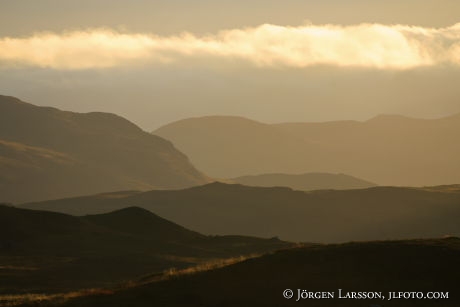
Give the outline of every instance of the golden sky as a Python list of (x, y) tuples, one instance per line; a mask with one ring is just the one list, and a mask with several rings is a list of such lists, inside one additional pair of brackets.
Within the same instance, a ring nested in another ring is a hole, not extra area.
[(244, 116), (265, 122), (298, 121), (319, 121), (343, 119), (366, 119), (382, 113), (390, 113), (429, 118), (438, 117), (460, 112), (460, 89), (456, 84), (460, 76), (460, 0), (349, 0), (282, 0), (218, 0), (159, 0), (155, 1), (141, 0), (22, 0), (18, 1), (3, 1), (0, 7), (0, 94), (13, 95), (33, 103), (77, 111), (100, 111), (113, 112), (126, 117), (148, 130), (185, 117), (220, 114)]
[(232, 29), (205, 36), (199, 36), (189, 33), (185, 33), (175, 36), (160, 36), (153, 34), (121, 33), (105, 29), (69, 32), (60, 34), (52, 33), (41, 33), (22, 38), (8, 37), (0, 39), (0, 63), (6, 66), (19, 66), (26, 65), (59, 69), (83, 69), (111, 67), (132, 64), (136, 62), (170, 63), (179, 60), (193, 61), (195, 57), (215, 57), (223, 60), (235, 58), (244, 60), (256, 66), (285, 66), (302, 68), (317, 65), (325, 65), (382, 69), (408, 69), (426, 66), (447, 65), (460, 65), (460, 23), (446, 28), (428, 28), (416, 26), (369, 24), (363, 24), (347, 26), (329, 25), (305, 25), (293, 27), (266, 24), (253, 28)]

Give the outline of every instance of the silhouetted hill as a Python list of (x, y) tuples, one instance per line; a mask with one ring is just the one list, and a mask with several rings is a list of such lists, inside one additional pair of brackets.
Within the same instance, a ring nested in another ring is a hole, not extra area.
[(333, 189), (337, 190), (367, 188), (375, 186), (377, 185), (367, 181), (343, 174), (315, 173), (309, 173), (305, 174), (266, 174), (250, 176), (244, 176), (231, 179), (232, 182), (250, 186), (269, 187), (282, 186), (291, 188), (295, 190), (301, 190), (306, 191), (326, 189)]
[[(97, 307), (114, 306), (163, 306), (167, 307), (188, 306), (206, 307), (211, 306), (297, 306), (304, 304), (310, 306), (363, 306), (367, 307), (420, 306), (458, 306), (460, 302), (458, 294), (458, 277), (460, 273), (460, 240), (456, 238), (442, 239), (351, 243), (339, 245), (318, 245), (279, 251), (275, 253), (215, 270), (177, 277), (168, 281), (155, 282), (130, 289), (119, 291), (109, 295), (88, 296), (69, 301), (61, 306), (93, 306)], [(423, 296), (430, 292), (448, 292), (449, 298), (436, 300), (420, 299), (398, 299), (388, 300), (390, 292), (423, 292)], [(342, 297), (348, 292), (381, 292), (384, 299), (365, 300), (347, 299), (339, 299), (339, 289), (342, 289)], [(334, 292), (334, 299), (303, 299), (297, 301), (298, 289), (314, 293), (327, 291)], [(294, 289), (294, 297), (289, 300), (283, 298), (284, 289)]]
[(24, 204), (26, 208), (41, 209), (79, 215), (107, 212), (126, 207), (135, 206), (147, 209), (187, 228), (207, 234), (235, 234), (268, 237), (278, 236), (285, 240), (311, 242), (341, 242), (346, 241), (438, 237), (446, 235), (460, 235), (460, 189), (458, 185), (420, 188), (381, 187), (353, 190), (324, 190), (307, 192), (297, 191), (284, 187), (252, 187), (235, 184), (216, 183), (181, 190), (153, 191), (138, 193), (129, 193), (124, 197), (108, 197), (101, 195)]
[(417, 119), (394, 115), (381, 115), (365, 122), (351, 121), (341, 121), (317, 123), (299, 123), (265, 124), (242, 118), (217, 116), (186, 119), (166, 125), (153, 132), (173, 142), (177, 148), (186, 154), (197, 168), (216, 178), (233, 178), (251, 174), (282, 173), (303, 173), (320, 172), (348, 174), (383, 185), (393, 185), (414, 186), (452, 184), (460, 182), (460, 165), (457, 161), (460, 154), (460, 115), (456, 115), (434, 120)]
[(15, 202), (49, 199), (118, 190), (166, 188), (182, 188), (205, 183), (208, 179), (191, 165), (186, 156), (176, 150), (170, 142), (145, 132), (130, 122), (116, 115), (96, 112), (83, 114), (63, 111), (54, 108), (34, 106), (12, 97), (0, 96), (0, 201)]
[(171, 222), (161, 218), (144, 209), (136, 207), (129, 207), (105, 214), (93, 215), (89, 215), (82, 218), (94, 224), (99, 225), (108, 229), (119, 232), (140, 236), (144, 236), (150, 239), (180, 241), (203, 239), (203, 235), (191, 231)]
[(88, 223), (78, 218), (60, 213), (20, 209), (8, 206), (0, 205), (0, 246), (2, 249), (7, 248), (14, 248), (21, 245), (24, 242), (38, 238), (55, 235), (65, 235), (75, 233), (82, 231), (88, 231), (95, 230)]
[(186, 229), (143, 209), (132, 207), (105, 214), (76, 217), (58, 213), (14, 208), (0, 205), (0, 274), (0, 293), (65, 291), (78, 288), (111, 285), (146, 274), (159, 273), (172, 267), (183, 268), (205, 261), (255, 253), (263, 253), (291, 245), (282, 241), (235, 236), (209, 237)]

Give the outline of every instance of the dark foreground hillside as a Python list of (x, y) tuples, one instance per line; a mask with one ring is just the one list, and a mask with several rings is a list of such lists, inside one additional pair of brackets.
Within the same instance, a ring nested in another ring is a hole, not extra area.
[(143, 209), (132, 207), (105, 214), (80, 217), (71, 216), (58, 213), (20, 209), (0, 205), (0, 295), (20, 293), (49, 293), (67, 291), (91, 287), (112, 286), (124, 281), (138, 278), (143, 275), (159, 273), (171, 268), (185, 268), (209, 261), (237, 256), (264, 253), (291, 245), (275, 239), (271, 240), (236, 236), (218, 236), (210, 237), (186, 229)]
[(377, 187), (365, 189), (336, 191), (332, 190), (305, 192), (292, 190), (288, 188), (266, 188), (214, 183), (183, 190), (117, 193), (26, 204), (23, 207), (80, 215), (106, 212), (130, 206), (142, 207), (185, 227), (206, 234), (236, 234), (263, 237), (272, 237), (277, 236), (284, 240), (292, 241), (333, 243), (360, 240), (380, 240), (441, 237), (447, 235), (460, 236), (460, 185), (421, 188), (389, 187)]
[[(268, 255), (219, 269), (176, 278), (168, 281), (150, 283), (140, 287), (117, 292), (113, 294), (79, 298), (69, 302), (65, 306), (111, 307), (124, 306), (142, 307), (149, 306), (177, 307), (182, 306), (198, 307), (225, 306), (335, 306), (372, 307), (415, 306), (419, 307), (460, 306), (460, 294), (458, 286), (458, 278), (460, 274), (460, 238), (447, 238), (443, 239), (350, 243), (339, 245), (322, 245), (284, 250)], [(449, 299), (436, 300), (398, 299), (388, 300), (389, 293), (402, 291), (429, 292), (448, 292)], [(342, 297), (347, 292), (382, 292), (384, 299), (365, 300), (347, 299), (338, 299), (338, 289), (342, 289)], [(310, 292), (323, 291), (334, 292), (334, 299), (308, 299), (297, 302), (297, 289), (304, 289)], [(294, 289), (294, 299), (287, 300), (282, 297), (284, 289)]]

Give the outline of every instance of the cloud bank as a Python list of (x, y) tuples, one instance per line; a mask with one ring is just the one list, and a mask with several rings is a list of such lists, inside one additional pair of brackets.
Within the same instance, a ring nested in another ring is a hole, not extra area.
[(280, 66), (301, 68), (317, 65), (327, 65), (343, 67), (357, 67), (377, 69), (402, 70), (425, 66), (448, 65), (460, 66), (460, 22), (450, 27), (442, 28), (429, 28), (401, 25), (364, 24), (352, 26), (324, 25), (307, 25), (295, 27), (289, 27), (266, 24), (253, 28), (233, 29), (202, 37), (187, 33), (176, 36), (161, 36), (149, 34), (127, 34), (105, 29), (96, 29), (63, 33), (38, 33), (29, 37), (0, 37), (0, 67), (42, 67), (67, 70), (108, 68), (139, 63), (172, 63), (180, 61), (192, 61), (205, 58), (214, 58), (218, 60), (242, 60), (258, 66)]

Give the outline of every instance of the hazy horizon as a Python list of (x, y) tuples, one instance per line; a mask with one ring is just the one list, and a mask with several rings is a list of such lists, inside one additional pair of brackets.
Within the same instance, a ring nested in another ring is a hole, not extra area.
[(460, 88), (455, 84), (460, 78), (460, 20), (455, 13), (460, 11), (460, 2), (451, 0), (399, 1), (372, 2), (360, 0), (345, 2), (331, 0), (319, 3), (312, 1), (219, 1), (200, 0), (192, 3), (181, 0), (152, 2), (143, 0), (132, 1), (128, 7), (123, 1), (64, 1), (46, 0), (38, 2), (29, 1), (2, 3), (4, 9), (0, 11), (0, 94), (14, 96), (34, 104), (79, 112), (101, 111), (114, 113), (129, 119), (148, 132), (177, 120), (198, 116), (219, 115), (240, 116), (268, 123), (291, 122), (317, 122), (341, 120), (365, 120), (381, 114), (396, 114), (419, 118), (437, 118), (460, 113)]
[(290, 306), (307, 303), (329, 306), (431, 305), (460, 306), (458, 292), (460, 245), (460, 0), (451, 0), (107, 0), (0, 0), (0, 277), (0, 306), (196, 306)]
[(263, 124), (273, 125), (282, 124), (315, 124), (341, 122), (353, 122), (364, 123), (372, 120), (376, 118), (389, 116), (390, 117), (395, 116), (409, 119), (434, 120), (446, 118), (460, 114), (460, 111), (446, 114), (445, 115), (429, 116), (424, 117), (422, 116), (413, 116), (400, 113), (377, 113), (368, 117), (354, 119), (348, 118), (341, 118), (339, 117), (330, 119), (324, 118), (325, 119), (297, 121), (296, 120), (288, 121), (278, 120), (269, 121), (259, 120), (255, 118), (243, 115), (236, 115), (220, 113), (210, 114), (196, 115), (188, 117), (180, 117), (171, 121), (149, 128), (144, 127), (139, 123), (121, 114), (102, 110), (82, 110), (66, 109), (60, 106), (56, 106), (43, 104), (39, 104), (33, 101), (24, 99), (17, 96), (0, 94), (1, 95), (17, 98), (24, 102), (34, 105), (44, 107), (51, 107), (59, 109), (57, 110), (79, 113), (85, 114), (90, 113), (111, 113), (125, 118), (146, 132), (155, 132), (157, 129), (179, 122), (192, 119), (221, 118), (233, 118), (237, 119), (239, 118)]

